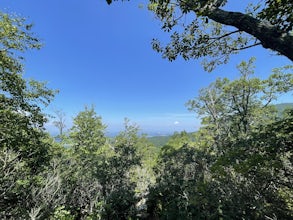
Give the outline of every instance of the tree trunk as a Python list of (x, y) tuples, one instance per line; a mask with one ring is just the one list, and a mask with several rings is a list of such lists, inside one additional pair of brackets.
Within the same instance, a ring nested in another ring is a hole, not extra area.
[(293, 35), (290, 35), (289, 32), (284, 32), (267, 22), (259, 20), (248, 15), (238, 12), (230, 12), (222, 10), (223, 9), (216, 8), (207, 13), (206, 16), (215, 21), (227, 25), (232, 26), (253, 36), (259, 40), (264, 48), (268, 48), (278, 52), (293, 61)]

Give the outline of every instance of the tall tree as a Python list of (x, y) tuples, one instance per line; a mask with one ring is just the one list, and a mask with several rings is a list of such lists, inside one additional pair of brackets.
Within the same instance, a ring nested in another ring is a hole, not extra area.
[(218, 78), (216, 81), (206, 88), (200, 90), (199, 96), (189, 101), (187, 104), (190, 110), (197, 112), (202, 118), (202, 124), (207, 126), (202, 129), (208, 129), (212, 135), (216, 144), (222, 141), (235, 139), (247, 136), (252, 130), (260, 125), (272, 122), (278, 114), (273, 114), (274, 109), (269, 104), (276, 99), (278, 95), (287, 92), (292, 91), (293, 87), (293, 76), (290, 72), (292, 67), (288, 66), (282, 68), (274, 69), (272, 75), (266, 79), (262, 80), (258, 78), (252, 77), (254, 70), (253, 63), (254, 59), (251, 59), (247, 62), (242, 62), (237, 66), (240, 73), (240, 78), (233, 81), (231, 81), (226, 78)]
[[(28, 218), (26, 211), (31, 209), (33, 204), (32, 200), (31, 187), (35, 185), (42, 185), (40, 175), (49, 163), (51, 156), (51, 145), (47, 140), (47, 136), (45, 132), (44, 124), (47, 120), (46, 115), (42, 112), (42, 108), (46, 107), (54, 97), (55, 91), (47, 88), (45, 83), (38, 82), (33, 80), (28, 81), (23, 78), (24, 54), (28, 49), (39, 49), (41, 45), (39, 41), (30, 30), (31, 26), (24, 19), (0, 12), (0, 141), (1, 161), (4, 163), (0, 178), (1, 186), (0, 204), (6, 204), (6, 208), (3, 211), (3, 206), (0, 207), (0, 218)], [(11, 175), (11, 179), (6, 177), (7, 174)], [(9, 183), (10, 185), (4, 184)]]
[[(291, 0), (279, 0), (281, 1), (269, 0), (257, 1), (257, 3), (247, 4), (247, 8), (242, 10), (242, 12), (234, 11), (230, 11), (225, 8), (233, 0), (149, 0), (149, 9), (154, 12), (158, 19), (162, 21), (162, 29), (168, 32), (172, 32), (171, 37), (171, 42), (163, 47), (158, 40), (153, 40), (153, 48), (162, 53), (164, 57), (172, 61), (179, 55), (186, 59), (207, 57), (205, 68), (210, 71), (217, 65), (227, 62), (231, 54), (235, 54), (242, 50), (259, 45), (272, 50), (285, 56), (293, 62), (293, 37), (292, 33), (293, 21), (293, 4)], [(107, 0), (109, 5), (113, 0)]]
[(30, 31), (31, 25), (25, 23), (25, 20), (17, 17), (13, 17), (7, 14), (0, 12), (0, 90), (0, 132), (1, 136), (0, 143), (1, 147), (9, 148), (19, 153), (19, 156), (27, 161), (30, 167), (35, 171), (46, 161), (47, 149), (45, 145), (41, 144), (42, 132), (44, 128), (43, 126), (47, 119), (42, 112), (42, 107), (47, 106), (54, 96), (55, 91), (46, 88), (46, 84), (38, 82), (33, 80), (29, 81), (25, 80), (22, 76), (23, 72), (23, 52), (29, 49), (37, 49), (41, 46), (39, 41)]
[(202, 116), (204, 126), (195, 134), (196, 142), (192, 145), (184, 133), (171, 139), (170, 143), (163, 147), (159, 156), (157, 165), (154, 169), (156, 176), (156, 182), (151, 188), (147, 201), (149, 217), (163, 219), (291, 219), (293, 214), (292, 203), (292, 124), (292, 110), (280, 118), (269, 105), (279, 93), (292, 91), (293, 75), (287, 72), (281, 69), (275, 69), (272, 75), (266, 79), (253, 78), (253, 59), (248, 62), (242, 62), (238, 67), (240, 74), (240, 78), (233, 81), (226, 79), (218, 79), (207, 88), (202, 89), (199, 96), (189, 102), (190, 107)]
[(82, 157), (85, 156), (90, 156), (94, 154), (105, 144), (106, 140), (105, 136), (104, 131), (106, 127), (102, 122), (101, 117), (96, 114), (94, 107), (89, 108), (85, 106), (85, 110), (81, 112), (74, 118), (73, 122), (73, 126), (70, 131), (69, 135), (72, 140), (73, 144), (73, 151)]
[(98, 116), (93, 106), (89, 108), (87, 106), (83, 111), (79, 112), (77, 116), (73, 119), (73, 125), (69, 132), (69, 138), (70, 142), (69, 145), (71, 153), (68, 159), (68, 164), (69, 164), (66, 176), (69, 178), (65, 183), (67, 191), (66, 207), (75, 217), (75, 219), (83, 219), (90, 215), (100, 214), (99, 209), (99, 203), (103, 201), (102, 195), (102, 188), (101, 181), (97, 178), (98, 168), (97, 169), (99, 163), (104, 160), (104, 156), (102, 152), (106, 142), (104, 131), (106, 127), (102, 122), (102, 118)]
[[(139, 209), (141, 215), (146, 212), (146, 198), (149, 192), (149, 187), (155, 182), (155, 178), (154, 173), (152, 168), (155, 166), (158, 153), (159, 149), (151, 144), (148, 140), (144, 134), (139, 135), (139, 129), (138, 125), (134, 123), (130, 123), (129, 119), (126, 118), (124, 123), (125, 129), (118, 134), (115, 138), (115, 142), (114, 146), (117, 146), (119, 150), (119, 148), (128, 148), (129, 153), (125, 154), (126, 158), (124, 159), (131, 167), (126, 172), (130, 173), (131, 181), (135, 182), (135, 197), (139, 200), (137, 204), (137, 208)], [(128, 182), (129, 185), (129, 179)]]

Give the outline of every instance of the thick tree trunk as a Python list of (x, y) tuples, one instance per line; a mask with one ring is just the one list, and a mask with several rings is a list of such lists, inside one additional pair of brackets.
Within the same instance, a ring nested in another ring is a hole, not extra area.
[(264, 48), (268, 48), (278, 52), (283, 55), (287, 57), (293, 62), (293, 36), (286, 32), (283, 32), (267, 22), (261, 21), (248, 15), (238, 12), (230, 12), (217, 8), (206, 14), (206, 16), (215, 21), (226, 25), (233, 26), (241, 31), (243, 31), (253, 36), (259, 40)]

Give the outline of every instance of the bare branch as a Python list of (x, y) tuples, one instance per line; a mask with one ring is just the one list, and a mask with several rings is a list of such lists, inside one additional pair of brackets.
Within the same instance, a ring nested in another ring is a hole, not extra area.
[(208, 39), (219, 40), (226, 37), (236, 33), (240, 33), (242, 31), (239, 30), (235, 30), (237, 31), (233, 31), (218, 37), (211, 37)]
[(257, 43), (247, 46), (239, 48), (230, 48), (232, 52), (233, 51), (238, 51), (243, 50), (254, 47), (260, 45), (261, 45), (260, 41), (259, 43)]

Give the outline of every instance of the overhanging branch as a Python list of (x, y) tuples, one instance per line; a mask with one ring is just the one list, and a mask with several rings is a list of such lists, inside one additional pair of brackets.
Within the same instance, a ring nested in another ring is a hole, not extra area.
[(240, 31), (243, 31), (253, 36), (259, 40), (261, 45), (265, 48), (269, 48), (280, 53), (281, 54), (287, 57), (293, 62), (293, 36), (288, 32), (284, 32), (272, 25), (259, 20), (251, 16), (238, 12), (230, 12), (217, 8), (213, 8), (215, 9), (209, 11), (204, 15), (219, 23), (235, 27)]

